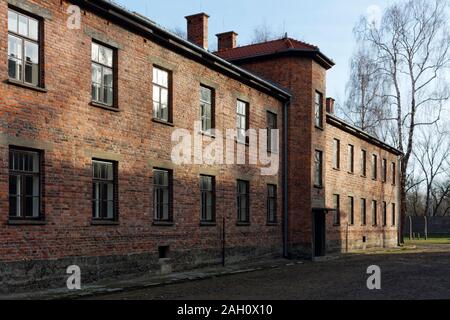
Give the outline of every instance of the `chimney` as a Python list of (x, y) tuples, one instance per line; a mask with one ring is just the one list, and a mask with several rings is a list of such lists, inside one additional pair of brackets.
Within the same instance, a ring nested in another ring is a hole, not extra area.
[(329, 98), (326, 99), (326, 109), (327, 113), (334, 114), (334, 107), (335, 101), (334, 99), (329, 97)]
[(218, 39), (218, 52), (223, 51), (228, 49), (232, 49), (236, 48), (237, 44), (237, 38), (238, 34), (234, 31), (230, 31), (230, 32), (221, 33), (216, 35)]
[(193, 15), (186, 16), (187, 22), (187, 36), (189, 41), (205, 49), (208, 49), (208, 20), (209, 16), (205, 13), (201, 13)]

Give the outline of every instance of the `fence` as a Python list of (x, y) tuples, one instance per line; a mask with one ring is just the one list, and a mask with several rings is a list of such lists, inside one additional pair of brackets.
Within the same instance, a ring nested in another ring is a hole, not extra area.
[(440, 216), (436, 217), (412, 216), (407, 216), (404, 226), (405, 226), (404, 231), (405, 236), (415, 235), (419, 234), (423, 236), (432, 235), (441, 235), (450, 234), (450, 216), (446, 216), (444, 217)]

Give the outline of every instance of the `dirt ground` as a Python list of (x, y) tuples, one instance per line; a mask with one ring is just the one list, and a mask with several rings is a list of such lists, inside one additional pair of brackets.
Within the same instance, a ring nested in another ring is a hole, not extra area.
[[(344, 299), (450, 299), (450, 245), (421, 245), (415, 250), (395, 251), (391, 252), (387, 251), (375, 253), (346, 255), (338, 259), (320, 262), (307, 262), (279, 268), (226, 276), (147, 289), (94, 297), (90, 299), (139, 300), (185, 299), (190, 300), (297, 300), (323, 299), (327, 300)], [(368, 277), (367, 268), (372, 265), (378, 265), (381, 269), (381, 290), (369, 290), (366, 285)]]

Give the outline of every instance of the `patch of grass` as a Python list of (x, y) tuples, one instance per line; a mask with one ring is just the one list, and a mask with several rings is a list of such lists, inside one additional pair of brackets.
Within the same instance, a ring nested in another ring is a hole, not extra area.
[(410, 240), (406, 236), (405, 240), (405, 244), (409, 245), (432, 244), (450, 244), (450, 235), (435, 235), (429, 236), (427, 240), (425, 240), (423, 235), (421, 235), (422, 237), (421, 239), (411, 240)]

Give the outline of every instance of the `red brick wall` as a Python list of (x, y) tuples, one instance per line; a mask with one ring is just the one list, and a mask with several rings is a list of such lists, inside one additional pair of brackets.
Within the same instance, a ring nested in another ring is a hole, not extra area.
[[(326, 150), (327, 156), (325, 164), (326, 176), (326, 197), (327, 207), (333, 208), (333, 194), (340, 194), (341, 222), (340, 226), (333, 226), (333, 213), (329, 213), (327, 217), (327, 237), (329, 250), (350, 250), (374, 247), (388, 247), (397, 245), (397, 238), (398, 216), (396, 220), (396, 226), (391, 225), (392, 219), (391, 203), (396, 204), (397, 216), (400, 202), (398, 198), (398, 176), (395, 187), (392, 183), (392, 177), (390, 169), (391, 162), (395, 162), (398, 169), (397, 157), (393, 154), (331, 124), (327, 124), (326, 134)], [(340, 139), (340, 170), (333, 169), (333, 139)], [(348, 172), (348, 157), (347, 148), (349, 144), (354, 145), (354, 174)], [(378, 157), (378, 175), (377, 180), (372, 180), (371, 173), (371, 155), (375, 153)], [(361, 173), (361, 158), (360, 154), (362, 149), (367, 151), (367, 174), (364, 178)], [(371, 206), (372, 200), (377, 200), (377, 219), (378, 225), (373, 227), (371, 217)], [(349, 222), (349, 196), (354, 197), (354, 225), (347, 226)], [(366, 226), (362, 226), (361, 220), (360, 199), (366, 198)], [(387, 227), (382, 225), (382, 201), (387, 202)], [(382, 159), (387, 159), (387, 181), (382, 183)], [(367, 242), (363, 244), (363, 237), (366, 237)]]
[[(81, 30), (69, 30), (66, 26), (67, 1), (31, 1), (52, 12), (52, 20), (45, 20), (45, 79), (47, 94), (0, 82), (0, 235), (0, 261), (56, 259), (77, 256), (94, 256), (156, 253), (160, 245), (171, 245), (170, 252), (221, 250), (222, 218), (226, 218), (227, 248), (266, 248), (274, 254), (282, 250), (281, 176), (262, 177), (258, 166), (174, 166), (174, 227), (152, 226), (152, 166), (170, 166), (171, 134), (175, 127), (193, 130), (193, 122), (199, 118), (199, 81), (216, 84), (216, 127), (220, 129), (235, 128), (236, 96), (243, 95), (250, 101), (250, 126), (254, 128), (266, 128), (266, 107), (278, 112), (278, 128), (282, 128), (282, 102), (169, 50), (148, 39), (130, 32), (89, 12), (83, 13)], [(8, 145), (21, 145), (44, 150), (45, 170), (44, 195), (46, 226), (8, 226)], [(118, 113), (90, 106), (91, 64), (91, 37), (87, 29), (98, 33), (119, 45)], [(93, 156), (119, 161), (119, 199), (120, 223), (116, 226), (91, 226), (91, 160)], [(173, 68), (173, 127), (152, 122), (152, 62)], [(200, 205), (199, 176), (201, 172), (217, 174), (217, 227), (199, 227)], [(236, 180), (240, 178), (250, 178), (251, 194), (251, 226), (236, 227)], [(266, 226), (266, 183), (278, 183), (278, 226)], [(7, 57), (7, 1), (0, 1), (0, 56)], [(8, 79), (6, 59), (0, 65), (0, 79)], [(248, 251), (250, 256), (258, 252)]]
[[(310, 59), (295, 57), (280, 57), (243, 63), (242, 66), (266, 78), (278, 83), (292, 92), (293, 96), (289, 110), (288, 164), (289, 168), (289, 237), (293, 253), (311, 255), (312, 229), (312, 208), (316, 205), (324, 204), (324, 191), (313, 187), (314, 170), (313, 165), (313, 154), (316, 149), (324, 150), (324, 131), (316, 128), (313, 121), (314, 113), (314, 101), (316, 89), (326, 97), (325, 70)], [(325, 111), (323, 121), (325, 125)]]

